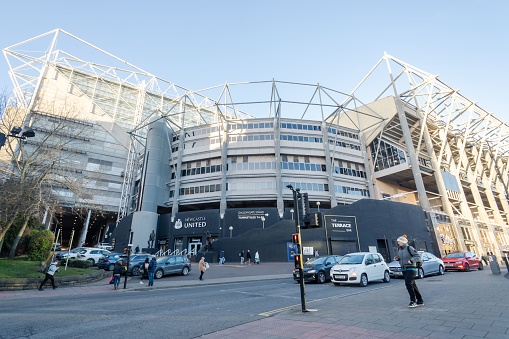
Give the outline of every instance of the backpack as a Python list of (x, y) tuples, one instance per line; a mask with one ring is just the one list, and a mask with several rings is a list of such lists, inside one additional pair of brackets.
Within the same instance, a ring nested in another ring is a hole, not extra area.
[[(420, 257), (420, 255), (418, 259), (415, 263), (417, 268), (421, 268), (422, 266), (422, 261)], [(410, 246), (408, 246), (407, 249), (410, 255), (413, 257), (413, 255), (410, 250)]]

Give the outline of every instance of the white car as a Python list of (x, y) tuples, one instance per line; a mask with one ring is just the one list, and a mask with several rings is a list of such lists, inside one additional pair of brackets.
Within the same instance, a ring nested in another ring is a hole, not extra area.
[(105, 249), (109, 251), (113, 250), (114, 247), (108, 243), (99, 243), (94, 246), (94, 248), (96, 248)]
[(391, 279), (388, 267), (381, 254), (377, 253), (363, 252), (359, 252), (355, 253), (350, 253), (344, 256), (331, 270), (331, 280), (335, 285), (346, 284), (357, 284), (362, 287), (367, 286), (368, 282), (379, 280), (388, 283)]
[(56, 259), (58, 260), (67, 259), (67, 258), (71, 259), (75, 259), (78, 253), (84, 249), (86, 248), (84, 247), (78, 247), (70, 250), (61, 251), (56, 254)]
[(81, 260), (85, 260), (89, 261), (93, 267), (103, 255), (109, 255), (110, 251), (104, 249), (96, 248), (85, 248), (77, 254), (76, 259)]

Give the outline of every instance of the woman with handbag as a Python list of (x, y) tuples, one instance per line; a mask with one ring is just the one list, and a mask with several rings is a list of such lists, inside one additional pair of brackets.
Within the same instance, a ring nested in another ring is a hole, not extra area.
[(200, 275), (199, 280), (203, 280), (203, 275), (205, 271), (208, 267), (208, 263), (206, 262), (204, 257), (202, 257), (199, 262), (199, 267)]

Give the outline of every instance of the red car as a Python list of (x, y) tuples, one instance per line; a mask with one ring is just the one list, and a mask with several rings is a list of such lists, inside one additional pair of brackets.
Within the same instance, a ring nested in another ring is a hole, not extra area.
[(456, 253), (451, 253), (442, 258), (445, 267), (445, 271), (452, 270), (471, 271), (469, 270), (473, 269), (483, 270), (483, 264), (480, 258), (475, 255), (474, 253), (470, 252), (454, 252)]

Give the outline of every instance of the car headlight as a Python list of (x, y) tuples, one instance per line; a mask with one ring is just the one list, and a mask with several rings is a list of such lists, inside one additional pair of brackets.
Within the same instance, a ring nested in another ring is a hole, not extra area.
[(312, 269), (314, 270), (309, 270), (308, 273), (312, 274), (316, 273), (316, 270)]

